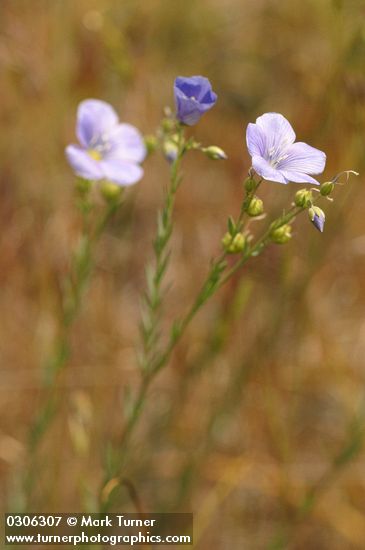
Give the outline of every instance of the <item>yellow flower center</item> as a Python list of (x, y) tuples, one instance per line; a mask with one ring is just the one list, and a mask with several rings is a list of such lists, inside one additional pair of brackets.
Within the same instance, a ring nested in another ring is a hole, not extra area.
[(103, 158), (102, 157), (100, 153), (100, 152), (94, 149), (89, 149), (88, 152), (89, 156), (93, 159), (97, 161), (99, 161)]

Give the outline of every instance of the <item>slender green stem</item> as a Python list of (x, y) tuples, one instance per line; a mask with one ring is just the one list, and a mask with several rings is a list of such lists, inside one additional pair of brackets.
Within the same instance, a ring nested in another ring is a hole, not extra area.
[(160, 336), (160, 313), (164, 292), (163, 284), (170, 257), (170, 252), (168, 248), (173, 228), (173, 215), (176, 195), (181, 181), (180, 169), (181, 161), (185, 151), (185, 146), (182, 128), (179, 126), (177, 136), (177, 154), (170, 167), (170, 183), (166, 191), (164, 207), (158, 214), (157, 223), (157, 233), (153, 244), (154, 252), (154, 262), (146, 268), (147, 288), (144, 295), (144, 299), (141, 328), (142, 352), (140, 358), (142, 373), (141, 383), (134, 401), (132, 410), (120, 440), (118, 450), (118, 466), (113, 466), (106, 476), (104, 487), (116, 474), (116, 470), (120, 471), (126, 458), (125, 450), (132, 432), (143, 407), (145, 397), (154, 374), (151, 368), (159, 354)]
[(42, 387), (43, 399), (29, 430), (28, 451), (30, 462), (25, 474), (24, 487), (25, 493), (28, 498), (32, 492), (36, 479), (35, 471), (36, 467), (35, 453), (41, 441), (52, 422), (57, 410), (57, 387), (56, 382), (59, 375), (66, 365), (70, 354), (69, 339), (69, 332), (80, 308), (83, 296), (89, 280), (93, 258), (93, 249), (109, 220), (119, 206), (118, 201), (113, 201), (108, 204), (103, 214), (93, 230), (91, 222), (92, 205), (86, 198), (79, 203), (83, 219), (82, 231), (77, 248), (72, 258), (70, 271), (65, 280), (63, 287), (62, 313), (59, 334), (55, 343), (53, 351), (43, 367)]
[[(104, 486), (113, 478), (118, 478), (126, 462), (128, 444), (139, 419), (144, 408), (149, 387), (157, 374), (168, 363), (177, 344), (196, 315), (202, 307), (220, 288), (226, 284), (249, 259), (260, 254), (271, 241), (272, 232), (293, 221), (306, 208), (293, 206), (289, 211), (272, 222), (256, 242), (246, 248), (238, 260), (227, 270), (226, 252), (219, 255), (217, 259), (213, 261), (209, 272), (191, 307), (183, 318), (173, 323), (169, 339), (164, 350), (159, 353), (157, 348), (158, 336), (151, 337), (158, 323), (155, 314), (160, 304), (161, 296), (161, 283), (168, 261), (168, 256), (165, 251), (172, 229), (172, 216), (175, 193), (180, 182), (179, 171), (180, 160), (183, 153), (180, 140), (179, 154), (171, 169), (170, 189), (167, 194), (165, 207), (159, 219), (158, 234), (155, 243), (156, 265), (155, 271), (148, 276), (148, 292), (146, 301), (149, 309), (148, 324), (144, 324), (142, 332), (144, 338), (143, 375), (133, 404), (132, 411), (127, 422), (120, 440), (118, 461), (113, 470), (108, 473)], [(247, 191), (235, 227), (238, 232), (242, 229), (245, 215), (256, 190), (260, 184), (261, 179), (252, 190)], [(108, 500), (101, 503), (102, 509), (107, 509), (109, 505)]]
[(173, 216), (176, 194), (181, 181), (180, 168), (181, 162), (184, 152), (184, 142), (182, 130), (180, 127), (177, 136), (177, 155), (170, 168), (170, 184), (166, 192), (164, 208), (158, 213), (157, 226), (157, 233), (153, 244), (155, 256), (154, 263), (149, 265), (146, 270), (147, 288), (144, 297), (144, 308), (141, 326), (142, 350), (140, 361), (142, 370), (146, 372), (153, 361), (160, 343), (160, 314), (164, 292), (163, 284), (170, 258), (170, 252), (168, 248), (173, 228)]
[[(289, 211), (273, 221), (254, 244), (246, 244), (237, 261), (227, 270), (227, 252), (222, 253), (212, 264), (208, 275), (191, 307), (183, 318), (173, 323), (169, 339), (163, 351), (159, 351), (158, 310), (161, 304), (161, 284), (170, 257), (166, 249), (172, 230), (172, 217), (175, 195), (180, 182), (179, 169), (181, 158), (185, 150), (180, 132), (178, 143), (178, 154), (171, 168), (170, 186), (166, 196), (165, 207), (159, 216), (157, 236), (154, 244), (155, 250), (155, 269), (149, 268), (147, 275), (148, 288), (146, 294), (147, 314), (142, 325), (143, 344), (142, 375), (137, 393), (132, 404), (132, 409), (121, 437), (116, 460), (109, 466), (100, 495), (100, 507), (105, 512), (110, 505), (111, 490), (120, 484), (121, 474), (127, 458), (128, 444), (144, 408), (148, 391), (152, 382), (158, 373), (168, 362), (176, 346), (199, 310), (220, 288), (226, 284), (249, 259), (259, 255), (270, 242), (285, 243), (290, 236), (290, 232), (277, 231), (292, 222), (298, 214), (306, 210), (308, 206), (293, 206)], [(245, 228), (244, 215), (255, 216), (250, 210), (251, 202), (262, 180), (255, 182), (253, 176), (249, 173), (249, 179), (245, 181), (246, 194), (242, 204), (239, 216), (235, 223), (230, 217), (228, 224), (229, 234), (233, 239)]]
[[(119, 459), (115, 469), (105, 481), (105, 486), (112, 477), (117, 477), (124, 466), (127, 456), (127, 447), (136, 425), (144, 408), (147, 393), (152, 382), (158, 373), (168, 362), (177, 344), (183, 335), (185, 331), (198, 312), (202, 307), (217, 290), (227, 283), (242, 266), (251, 258), (260, 253), (270, 241), (269, 237), (275, 223), (275, 228), (279, 227), (291, 221), (302, 209), (294, 208), (288, 212), (271, 225), (264, 233), (223, 276), (226, 266), (226, 253), (223, 253), (212, 263), (211, 268), (193, 304), (184, 317), (173, 324), (168, 342), (162, 353), (153, 356), (152, 360), (149, 364), (141, 381), (134, 403), (131, 414), (126, 425), (120, 441), (119, 452)], [(104, 502), (102, 505), (104, 509), (108, 507), (108, 503)]]
[(280, 218), (277, 222), (273, 222), (263, 234), (249, 250), (229, 269), (221, 280), (220, 280), (218, 288), (222, 286), (252, 257), (254, 257), (261, 253), (261, 252), (270, 241), (270, 235), (273, 229), (275, 223), (275, 229), (276, 229), (286, 224), (291, 222), (296, 216), (305, 209), (302, 208), (293, 207), (288, 213)]

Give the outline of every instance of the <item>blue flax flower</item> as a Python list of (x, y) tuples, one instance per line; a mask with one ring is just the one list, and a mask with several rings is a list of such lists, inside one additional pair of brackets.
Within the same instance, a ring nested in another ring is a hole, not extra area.
[(318, 184), (320, 183), (309, 174), (319, 174), (323, 172), (326, 161), (325, 153), (302, 142), (295, 142), (296, 135), (292, 127), (285, 117), (277, 113), (267, 113), (257, 118), (256, 123), (248, 124), (246, 136), (248, 150), (252, 158), (252, 167), (264, 179), (285, 184), (290, 182)]
[(217, 100), (217, 95), (212, 90), (211, 84), (207, 78), (200, 76), (193, 76), (191, 77), (177, 77), (174, 84), (174, 92), (176, 108), (176, 116), (179, 121), (187, 125), (191, 126), (197, 123), (201, 116), (207, 111), (213, 107)]
[(69, 145), (66, 149), (66, 154), (68, 161), (76, 173), (80, 177), (90, 180), (95, 181), (104, 179), (122, 186), (126, 186), (136, 183), (143, 175), (143, 171), (139, 164), (145, 159), (146, 151), (143, 139), (139, 131), (133, 126), (125, 123), (121, 124), (115, 111), (108, 103), (94, 99), (88, 99), (80, 103), (77, 114), (76, 132), (80, 145)]

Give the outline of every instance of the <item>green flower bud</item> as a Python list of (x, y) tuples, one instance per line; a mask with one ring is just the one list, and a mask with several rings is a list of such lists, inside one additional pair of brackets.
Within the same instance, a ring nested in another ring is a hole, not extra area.
[(242, 252), (245, 246), (245, 242), (246, 240), (243, 234), (241, 233), (237, 233), (233, 239), (227, 250), (229, 253), (234, 254), (241, 252)]
[(227, 250), (231, 243), (233, 239), (232, 235), (228, 232), (227, 231), (221, 241), (221, 243), (224, 249)]
[(174, 120), (170, 118), (166, 118), (162, 120), (162, 124), (161, 125), (164, 132), (167, 133), (171, 132), (175, 127), (176, 123), (175, 120)]
[(84, 195), (88, 194), (91, 189), (92, 185), (92, 181), (79, 177), (77, 177), (76, 184), (76, 188), (78, 192), (82, 195)]
[(256, 189), (257, 185), (257, 183), (253, 178), (249, 177), (244, 181), (244, 185), (246, 192), (250, 193), (252, 192)]
[(291, 238), (293, 236), (291, 235), (292, 229), (291, 225), (287, 224), (284, 225), (274, 230), (273, 230), (270, 235), (272, 241), (278, 244), (284, 244), (288, 242)]
[(147, 154), (149, 154), (153, 153), (156, 149), (158, 144), (157, 139), (154, 135), (148, 135), (144, 137), (144, 140), (147, 151)]
[(264, 210), (263, 201), (259, 198), (255, 196), (250, 200), (250, 201), (247, 207), (246, 211), (249, 216), (254, 217), (258, 216), (262, 214)]
[(103, 181), (100, 187), (100, 190), (103, 197), (107, 202), (111, 202), (116, 201), (121, 197), (123, 191), (122, 187), (112, 182), (108, 181)]
[(226, 233), (223, 238), (221, 242), (223, 247), (225, 251), (231, 254), (235, 254), (243, 251), (245, 247), (246, 240), (245, 236), (241, 233), (237, 233), (233, 238), (230, 233)]
[(320, 187), (320, 194), (323, 196), (327, 196), (331, 194), (334, 188), (334, 183), (332, 182), (324, 182)]
[(223, 160), (227, 159), (227, 155), (226, 154), (220, 147), (212, 145), (212, 146), (207, 147), (202, 149), (203, 153), (208, 157), (213, 160)]
[(313, 199), (312, 192), (306, 189), (302, 189), (298, 191), (297, 192), (295, 196), (295, 205), (302, 208), (308, 208), (311, 204)]

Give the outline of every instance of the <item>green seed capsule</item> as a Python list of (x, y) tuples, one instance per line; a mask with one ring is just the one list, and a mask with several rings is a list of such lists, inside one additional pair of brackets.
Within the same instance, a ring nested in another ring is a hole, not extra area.
[(235, 254), (243, 251), (245, 246), (246, 240), (245, 236), (241, 233), (237, 233), (233, 238), (228, 231), (224, 236), (221, 242), (223, 247), (225, 251), (231, 254)]
[(327, 196), (331, 194), (333, 192), (334, 188), (334, 183), (332, 182), (324, 182), (320, 187), (320, 194), (323, 196)]
[(246, 211), (249, 216), (254, 217), (261, 215), (263, 213), (264, 209), (263, 201), (259, 198), (255, 196), (251, 199), (251, 200), (247, 207)]
[(112, 182), (108, 181), (104, 181), (101, 185), (100, 190), (102, 195), (106, 201), (111, 202), (118, 200), (122, 194), (123, 190), (124, 189), (120, 186)]
[(272, 231), (270, 236), (272, 241), (278, 244), (284, 244), (288, 242), (291, 238), (292, 228), (289, 224), (286, 224)]
[(312, 202), (313, 198), (312, 193), (310, 190), (304, 189), (298, 190), (295, 196), (295, 205), (302, 208), (306, 208), (310, 206)]
[(245, 190), (249, 193), (253, 192), (257, 187), (257, 183), (252, 177), (248, 177), (244, 182), (244, 184)]

